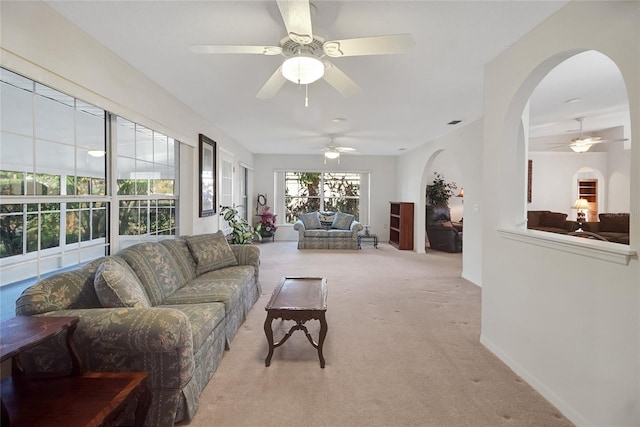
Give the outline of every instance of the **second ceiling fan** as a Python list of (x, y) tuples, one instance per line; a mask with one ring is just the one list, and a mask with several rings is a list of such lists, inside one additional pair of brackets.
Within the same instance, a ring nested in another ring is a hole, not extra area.
[(285, 59), (255, 96), (260, 99), (269, 99), (277, 93), (287, 80), (300, 85), (307, 85), (322, 78), (342, 95), (346, 97), (359, 93), (362, 89), (350, 78), (325, 57), (339, 58), (338, 57), (407, 53), (415, 44), (411, 33), (325, 41), (322, 37), (313, 34), (311, 19), (311, 6), (308, 0), (276, 0), (288, 35), (281, 39), (278, 45), (191, 45), (190, 50), (195, 53), (210, 54), (245, 54), (282, 55)]

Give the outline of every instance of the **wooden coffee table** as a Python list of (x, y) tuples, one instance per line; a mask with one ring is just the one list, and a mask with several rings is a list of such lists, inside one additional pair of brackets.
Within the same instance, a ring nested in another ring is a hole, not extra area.
[[(325, 360), (323, 354), (323, 345), (327, 331), (327, 325), (325, 315), (327, 308), (327, 286), (325, 278), (315, 277), (283, 277), (278, 285), (274, 290), (270, 300), (266, 306), (267, 316), (264, 324), (264, 328), (269, 347), (269, 351), (265, 361), (265, 367), (270, 366), (271, 359), (275, 348), (285, 343), (295, 330), (302, 330), (311, 344), (317, 349), (321, 368), (325, 368)], [(274, 343), (272, 325), (272, 321), (277, 318), (284, 320), (292, 320), (296, 322), (280, 341)], [(314, 341), (304, 323), (313, 319), (320, 321), (320, 329), (318, 343)]]
[[(135, 415), (135, 427), (143, 427), (151, 401), (151, 394), (146, 383), (148, 372), (85, 372), (73, 342), (73, 334), (79, 321), (79, 317), (54, 317), (20, 316), (3, 322), (0, 326), (0, 347), (1, 361), (12, 359), (12, 375), (1, 382), (2, 427), (29, 426), (96, 426), (111, 425), (131, 405), (136, 404)], [(19, 361), (20, 353), (50, 339), (66, 331), (66, 344), (72, 363), (72, 373), (43, 374), (35, 375), (24, 371)]]

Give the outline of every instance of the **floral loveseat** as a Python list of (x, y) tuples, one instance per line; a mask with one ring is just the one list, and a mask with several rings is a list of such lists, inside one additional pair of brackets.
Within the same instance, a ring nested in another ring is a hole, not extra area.
[(316, 211), (302, 214), (294, 225), (294, 229), (298, 231), (298, 249), (358, 249), (358, 232), (363, 229), (362, 224), (355, 220), (353, 215), (340, 212), (323, 212)]
[[(63, 316), (78, 316), (80, 320), (73, 339), (86, 369), (94, 371), (149, 371), (148, 384), (152, 393), (152, 403), (146, 422), (148, 426), (172, 426), (176, 421), (190, 420), (198, 409), (199, 396), (218, 366), (223, 354), (261, 292), (258, 281), (259, 267), (259, 249), (252, 245), (229, 245), (222, 233), (192, 236), (151, 243), (140, 243), (122, 250), (114, 255), (95, 260), (76, 270), (58, 273), (42, 280), (24, 291), (16, 303), (16, 315)], [(71, 368), (63, 337), (56, 339), (21, 354), (21, 361), (26, 368), (38, 371), (57, 371)]]

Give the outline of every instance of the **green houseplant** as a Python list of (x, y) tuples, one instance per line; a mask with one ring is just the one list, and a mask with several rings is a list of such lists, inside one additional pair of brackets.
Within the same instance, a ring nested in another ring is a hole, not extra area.
[(244, 219), (240, 215), (236, 207), (225, 206), (221, 206), (221, 211), (220, 211), (224, 218), (232, 228), (233, 244), (251, 244), (254, 239), (261, 240), (262, 238), (260, 231), (261, 224), (254, 228)]
[(434, 178), (432, 184), (426, 186), (426, 200), (428, 205), (437, 206), (435, 205), (447, 206), (449, 198), (453, 196), (457, 186), (455, 182), (445, 182), (443, 175), (437, 172), (434, 172)]

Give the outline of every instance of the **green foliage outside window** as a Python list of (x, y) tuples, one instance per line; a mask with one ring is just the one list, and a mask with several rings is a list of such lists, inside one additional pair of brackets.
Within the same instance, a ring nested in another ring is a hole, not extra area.
[(358, 219), (360, 194), (360, 174), (354, 173), (335, 172), (329, 173), (285, 172), (285, 189), (286, 223), (293, 223), (299, 218), (300, 214), (317, 210), (328, 211), (339, 211), (352, 214)]

